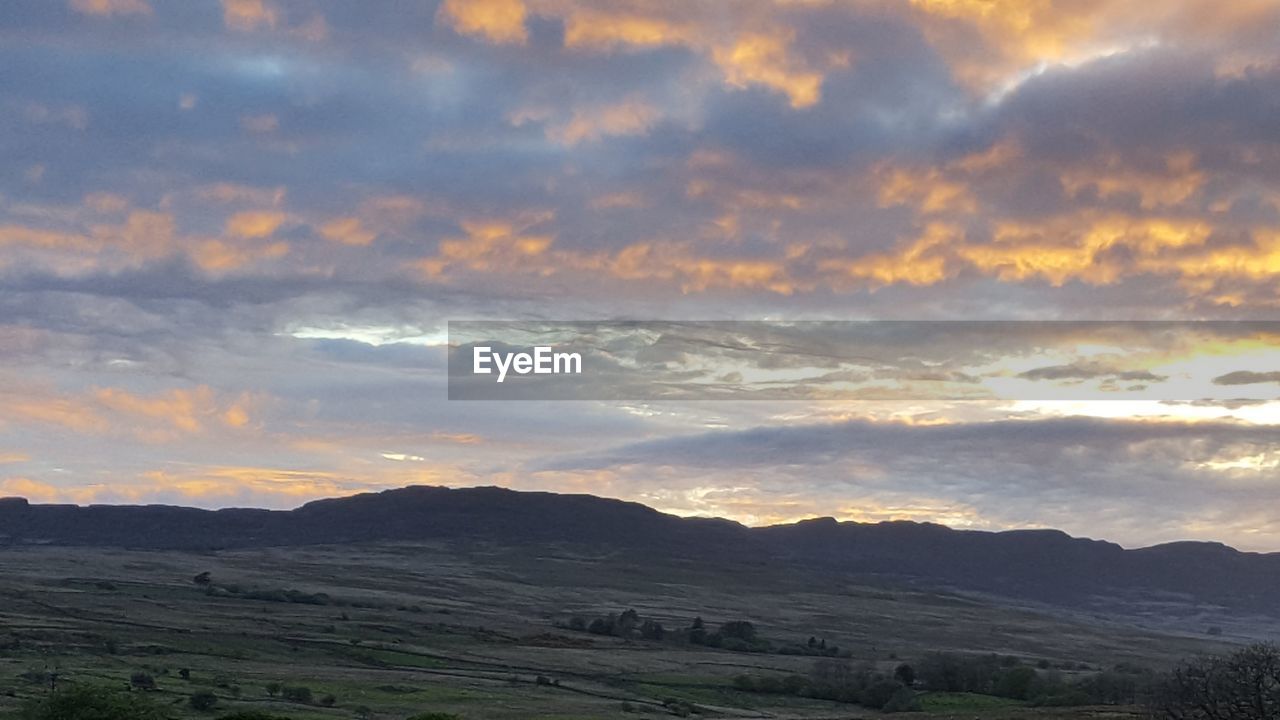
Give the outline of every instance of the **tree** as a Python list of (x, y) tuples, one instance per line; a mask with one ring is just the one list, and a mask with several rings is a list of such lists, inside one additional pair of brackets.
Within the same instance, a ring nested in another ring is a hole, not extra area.
[(1274, 720), (1280, 716), (1280, 648), (1271, 644), (1256, 644), (1227, 655), (1200, 657), (1186, 660), (1158, 681), (1148, 705), (1152, 715), (1159, 720)]
[(169, 715), (140, 694), (123, 692), (102, 687), (77, 685), (64, 687), (25, 705), (19, 717), (23, 720), (169, 720)]
[(615, 624), (611, 618), (597, 617), (588, 625), (587, 632), (599, 635), (609, 635), (613, 634)]
[(750, 643), (756, 639), (756, 631), (754, 626), (751, 622), (743, 620), (738, 620), (734, 621), (728, 621), (721, 625), (719, 632), (724, 638), (735, 638)]
[(703, 619), (699, 616), (694, 618), (688, 632), (688, 638), (690, 643), (695, 644), (705, 644), (707, 635)]
[(130, 684), (132, 688), (147, 691), (156, 689), (156, 682), (153, 676), (148, 673), (139, 671), (132, 674), (130, 678)]
[(1038, 677), (1035, 669), (1025, 666), (1018, 666), (1001, 672), (995, 684), (993, 695), (1012, 699), (1025, 700), (1030, 699), (1032, 690)]
[(915, 681), (915, 672), (912, 666), (906, 663), (902, 663), (895, 668), (894, 675), (894, 679), (905, 686), (911, 687)]
[(275, 697), (282, 691), (282, 683), (273, 681), (265, 684), (264, 688), (270, 697)]
[(659, 641), (663, 639), (665, 635), (665, 630), (661, 623), (647, 618), (640, 626), (640, 631), (641, 637), (645, 639)]

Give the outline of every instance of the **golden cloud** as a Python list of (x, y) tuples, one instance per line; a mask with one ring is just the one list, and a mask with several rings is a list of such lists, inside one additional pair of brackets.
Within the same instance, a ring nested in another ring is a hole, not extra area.
[(207, 386), (201, 385), (191, 388), (179, 388), (151, 395), (136, 394), (120, 388), (94, 388), (82, 394), (71, 395), (50, 391), (25, 390), (0, 394), (7, 411), (5, 419), (13, 423), (32, 423), (57, 426), (78, 433), (101, 435), (126, 434), (147, 442), (167, 442), (185, 435), (203, 434), (216, 430), (234, 430), (246, 427), (251, 421), (251, 411), (263, 400), (248, 393), (223, 397)]
[(262, 238), (271, 236), (289, 217), (284, 213), (272, 211), (246, 211), (233, 214), (225, 223), (225, 232), (229, 235), (244, 238)]
[(528, 37), (525, 25), (527, 11), (523, 0), (445, 0), (437, 9), (436, 21), (463, 35), (475, 36), (497, 44), (511, 43), (524, 44)]
[(264, 0), (221, 0), (222, 4), (224, 23), (227, 28), (241, 32), (250, 31), (263, 27), (270, 29), (275, 28), (280, 19), (280, 13), (274, 6)]
[(332, 220), (321, 226), (320, 233), (327, 239), (348, 245), (359, 246), (367, 246), (373, 242), (377, 235), (363, 226), (359, 218), (353, 217), (345, 217)]
[(724, 75), (725, 82), (733, 87), (742, 88), (759, 85), (778, 91), (787, 96), (792, 107), (798, 109), (812, 106), (819, 101), (824, 77), (822, 73), (809, 70), (790, 53), (790, 47), (794, 39), (794, 31), (778, 32), (771, 33), (749, 32), (734, 38), (730, 43), (713, 48), (711, 56)]

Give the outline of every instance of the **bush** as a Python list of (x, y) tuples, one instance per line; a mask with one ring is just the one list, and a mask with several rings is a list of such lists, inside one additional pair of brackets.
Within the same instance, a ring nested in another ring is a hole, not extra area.
[(882, 678), (877, 678), (868, 684), (858, 695), (859, 704), (872, 709), (882, 709), (898, 691), (902, 686), (896, 682)]
[(921, 711), (922, 707), (919, 699), (916, 693), (908, 687), (899, 687), (883, 706), (882, 711), (886, 713), (909, 712), (914, 712)]
[(141, 695), (92, 686), (68, 686), (27, 704), (18, 716), (24, 720), (169, 720), (170, 716)]
[(131, 687), (141, 690), (156, 690), (156, 682), (153, 676), (145, 672), (138, 671), (132, 674), (130, 678), (130, 683)]
[(1272, 720), (1280, 715), (1280, 648), (1270, 644), (1258, 644), (1221, 656), (1202, 657), (1184, 661), (1156, 684), (1149, 703), (1151, 716), (1160, 720), (1213, 720), (1217, 718), (1230, 718), (1234, 720)]
[(1000, 672), (995, 683), (993, 694), (997, 696), (1011, 699), (1026, 700), (1030, 698), (1032, 689), (1038, 677), (1034, 669), (1024, 666), (1019, 666)]
[(189, 704), (193, 709), (203, 712), (211, 710), (218, 704), (218, 698), (212, 691), (200, 691), (193, 694), (189, 697)]
[(291, 702), (303, 704), (310, 704), (313, 699), (313, 694), (310, 688), (303, 686), (284, 686), (281, 690), (281, 694), (283, 698)]
[(284, 716), (274, 715), (259, 711), (240, 711), (229, 714), (220, 716), (217, 720), (291, 720)]

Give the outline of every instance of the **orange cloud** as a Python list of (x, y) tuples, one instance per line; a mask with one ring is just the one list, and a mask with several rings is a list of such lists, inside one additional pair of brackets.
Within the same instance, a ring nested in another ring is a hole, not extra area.
[(233, 214), (225, 223), (225, 232), (229, 235), (244, 238), (262, 238), (271, 236), (289, 217), (283, 213), (271, 211), (246, 211)]
[(222, 4), (224, 23), (227, 28), (237, 31), (245, 32), (254, 30), (260, 27), (275, 28), (280, 18), (279, 11), (272, 5), (262, 0), (221, 0)]
[(789, 49), (794, 39), (794, 31), (767, 33), (754, 32), (741, 34), (729, 44), (717, 47), (712, 52), (712, 58), (724, 74), (725, 82), (735, 88), (746, 88), (752, 85), (761, 85), (780, 92), (787, 96), (792, 107), (798, 109), (812, 106), (820, 100), (824, 74), (807, 69), (790, 55)]
[(902, 283), (914, 285), (933, 285), (955, 274), (948, 266), (946, 247), (962, 237), (961, 232), (955, 227), (942, 223), (930, 223), (918, 238), (896, 251), (888, 253), (877, 253), (849, 259), (829, 259), (819, 263), (819, 270), (837, 275), (835, 284), (839, 285), (841, 277), (868, 282), (872, 288)]
[(1005, 280), (1045, 279), (1057, 286), (1072, 279), (1094, 284), (1111, 284), (1126, 275), (1155, 270), (1170, 270), (1176, 273), (1178, 265), (1161, 259), (1166, 251), (1203, 244), (1211, 232), (1210, 226), (1198, 221), (1129, 218), (1120, 216), (1103, 216), (1084, 223), (1077, 217), (1065, 217), (1034, 223), (1002, 222), (997, 225), (992, 243), (957, 246), (956, 253), (979, 270)]
[(437, 9), (436, 21), (451, 28), (460, 34), (478, 37), (497, 44), (524, 44), (528, 37), (525, 25), (527, 11), (523, 0), (445, 0)]
[(370, 244), (376, 239), (377, 235), (363, 226), (360, 219), (355, 217), (343, 217), (328, 222), (319, 228), (321, 235), (330, 240), (353, 246), (366, 246)]
[(181, 436), (198, 434), (217, 429), (236, 429), (246, 427), (251, 421), (251, 411), (262, 401), (246, 392), (234, 397), (221, 397), (209, 387), (201, 385), (193, 388), (180, 388), (152, 395), (140, 395), (118, 388), (96, 388), (79, 395), (29, 391), (0, 393), (0, 400), (6, 409), (5, 421), (53, 425), (79, 433), (102, 435), (127, 434), (148, 442), (164, 442)]
[(70, 7), (77, 12), (84, 14), (99, 16), (126, 15), (134, 14), (149, 15), (153, 12), (151, 6), (144, 0), (71, 0)]
[(1247, 0), (1226, 4), (1204, 0), (1172, 0), (1152, 6), (1134, 4), (1125, 0), (1085, 0), (1070, 3), (1059, 0), (910, 0), (908, 17), (949, 62), (954, 74), (973, 89), (983, 92), (1002, 89), (1048, 65), (1072, 65), (1158, 43), (1171, 42), (1191, 48), (1211, 43), (1241, 48), (1237, 51), (1217, 54), (1228, 70), (1264, 53), (1274, 58), (1269, 37), (1253, 47), (1241, 43), (1257, 28), (1280, 25), (1280, 6), (1271, 0)]
[(611, 7), (607, 4), (573, 3), (566, 6), (547, 8), (549, 12), (562, 17), (564, 24), (564, 42), (566, 47), (597, 50), (608, 50), (620, 47), (650, 48), (671, 45), (690, 45), (697, 41), (699, 33), (697, 23), (691, 19), (671, 17), (672, 5), (665, 8), (654, 6), (632, 7)]
[(759, 288), (786, 295), (798, 289), (788, 273), (785, 262), (772, 259), (720, 258), (695, 254), (685, 244), (667, 244), (637, 243), (626, 248), (602, 263), (603, 269), (616, 278), (631, 280), (665, 280), (677, 282), (684, 292), (699, 292), (715, 288), (742, 289)]
[(939, 169), (912, 170), (900, 168), (882, 168), (879, 173), (881, 182), (878, 192), (878, 204), (883, 208), (905, 205), (915, 206), (923, 214), (935, 214), (950, 211), (973, 213), (977, 208), (977, 204), (964, 183), (948, 179)]
[(724, 82), (734, 88), (761, 86), (784, 94), (794, 108), (806, 108), (819, 102), (825, 69), (848, 66), (851, 58), (847, 52), (828, 53), (815, 67), (794, 50), (795, 34), (767, 3), (741, 3), (731, 15), (703, 12), (696, 3), (680, 4), (646, 2), (642, 0), (589, 3), (543, 0), (526, 3), (522, 0), (445, 0), (438, 11), (436, 20), (462, 34), (479, 37), (493, 43), (527, 43), (527, 19), (530, 13), (563, 22), (565, 48), (595, 52), (675, 46), (686, 47), (708, 58), (719, 69)]
[(555, 141), (567, 145), (575, 145), (582, 142), (597, 141), (605, 137), (613, 136), (644, 135), (658, 120), (661, 114), (657, 108), (641, 100), (633, 98), (622, 102), (591, 108), (579, 108), (574, 110), (571, 118), (561, 124), (555, 124), (548, 127), (546, 136)]
[(64, 502), (83, 503), (92, 501), (93, 493), (92, 487), (59, 487), (46, 483), (37, 481), (24, 477), (8, 477), (0, 480), (0, 496), (21, 497), (36, 503), (51, 503)]
[(115, 388), (97, 388), (92, 394), (93, 399), (101, 408), (119, 415), (158, 421), (161, 425), (189, 434), (202, 432), (209, 424), (231, 427), (243, 427), (249, 420), (247, 405), (252, 401), (247, 395), (233, 401), (220, 401), (212, 389), (207, 386), (198, 386), (191, 389), (177, 389), (153, 396), (140, 396)]
[[(527, 230), (553, 218), (552, 213), (530, 213), (515, 219), (471, 219), (460, 221), (466, 236), (441, 240), (436, 256), (419, 261), (416, 266), (430, 277), (440, 277), (449, 267), (460, 267), (476, 271), (503, 269), (532, 268), (528, 263), (546, 252), (553, 242), (553, 236), (546, 234), (527, 234)], [(549, 266), (541, 265), (545, 272), (551, 272)]]
[(1176, 206), (1193, 197), (1206, 183), (1206, 174), (1195, 167), (1195, 158), (1190, 152), (1176, 153), (1163, 161), (1164, 167), (1154, 170), (1146, 170), (1134, 167), (1132, 162), (1118, 156), (1107, 157), (1096, 163), (1066, 170), (1059, 177), (1068, 193), (1077, 196), (1091, 192), (1104, 200), (1127, 195), (1135, 195), (1144, 211)]
[(276, 242), (264, 244), (251, 245), (214, 239), (210, 239), (194, 243), (190, 248), (189, 253), (193, 261), (202, 269), (209, 272), (224, 272), (237, 269), (259, 261), (278, 259), (288, 254), (291, 248), (287, 242)]

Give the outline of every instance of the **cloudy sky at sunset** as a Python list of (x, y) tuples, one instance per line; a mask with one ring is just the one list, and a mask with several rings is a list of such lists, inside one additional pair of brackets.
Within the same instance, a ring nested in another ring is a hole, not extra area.
[[(1178, 397), (863, 400), (454, 402), (445, 399), (448, 320), (1280, 320), (1280, 0), (737, 0), (461, 0), (357, 3), (334, 0), (8, 0), (0, 12), (0, 493), (45, 502), (144, 502), (288, 508), (321, 497), (414, 484), (492, 485), (623, 497), (679, 514), (721, 515), (756, 525), (825, 514), (853, 520), (919, 519), (982, 529), (1049, 526), (1134, 546), (1194, 537), (1280, 551), (1280, 331), (1165, 337), (1132, 356), (1124, 336), (1077, 342), (1078, 356), (1007, 360), (1011, 374), (1051, 381), (1140, 383), (1179, 377), (1199, 384)], [(939, 367), (956, 360), (933, 346)]]

